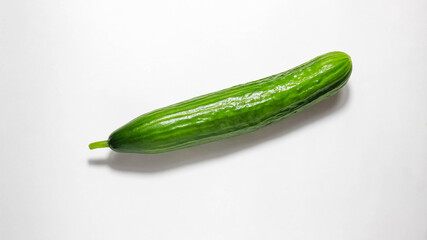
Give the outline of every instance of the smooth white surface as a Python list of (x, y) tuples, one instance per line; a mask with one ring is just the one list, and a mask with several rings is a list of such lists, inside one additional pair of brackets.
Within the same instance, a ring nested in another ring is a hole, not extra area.
[[(393, 1), (380, 0), (360, 1), (114, 1), (75, 0), (71, 1), (1, 0), (0, 5), (0, 106), (2, 113), (0, 120), (0, 239), (154, 239), (293, 239), (358, 240), (362, 239), (427, 240), (427, 16), (427, 2), (423, 0)], [(106, 139), (110, 132), (142, 113), (199, 95), (281, 72), (334, 49), (344, 51), (352, 56), (354, 67), (349, 83), (340, 94), (298, 115), (254, 133), (215, 143), (167, 154), (155, 155), (114, 154), (108, 149), (88, 150), (89, 142)]]

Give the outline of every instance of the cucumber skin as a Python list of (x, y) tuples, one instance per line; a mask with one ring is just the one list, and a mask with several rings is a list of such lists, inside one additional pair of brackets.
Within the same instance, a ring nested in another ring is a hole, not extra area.
[(351, 74), (352, 64), (350, 57), (344, 52), (331, 52), (315, 58), (290, 70), (268, 77), (204, 95), (150, 112), (140, 116), (113, 132), (108, 139), (108, 144), (111, 149), (118, 152), (141, 153), (149, 154), (167, 152), (202, 144), (246, 133), (253, 131), (287, 117), (331, 96), (344, 86)]

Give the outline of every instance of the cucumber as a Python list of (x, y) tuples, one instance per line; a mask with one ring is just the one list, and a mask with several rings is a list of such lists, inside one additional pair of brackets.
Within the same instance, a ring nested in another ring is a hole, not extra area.
[(352, 64), (350, 57), (344, 52), (331, 52), (315, 58), (290, 70), (268, 77), (204, 95), (185, 101), (143, 114), (115, 131), (110, 135), (108, 140), (91, 143), (89, 149), (109, 147), (113, 150), (119, 152), (140, 153), (149, 154), (167, 152), (210, 142), (254, 131), (298, 112), (331, 96), (344, 86), (351, 74)]

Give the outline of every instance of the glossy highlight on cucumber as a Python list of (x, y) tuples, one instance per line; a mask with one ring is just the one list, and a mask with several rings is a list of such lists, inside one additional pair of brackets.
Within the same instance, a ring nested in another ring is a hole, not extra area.
[(143, 114), (113, 132), (107, 140), (91, 143), (89, 149), (108, 147), (115, 151), (121, 152), (151, 154), (167, 152), (215, 141), (254, 131), (305, 109), (335, 94), (347, 83), (352, 71), (352, 65), (351, 58), (346, 53), (337, 51), (322, 55), (287, 71), (261, 79), (197, 97)]

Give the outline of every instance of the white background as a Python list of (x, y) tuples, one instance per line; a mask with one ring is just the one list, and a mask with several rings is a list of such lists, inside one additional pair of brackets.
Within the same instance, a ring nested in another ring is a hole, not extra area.
[[(427, 0), (317, 1), (181, 1), (9, 0), (1, 0), (0, 5), (0, 147), (0, 239), (104, 239), (254, 239), (426, 240), (427, 233)], [(345, 51), (353, 58), (353, 73), (347, 86), (337, 95), (295, 116), (250, 134), (198, 147), (160, 155), (117, 154), (107, 149), (89, 150), (87, 146), (91, 141), (104, 140), (114, 130), (142, 113), (196, 96), (284, 71), (324, 53), (337, 50)]]

